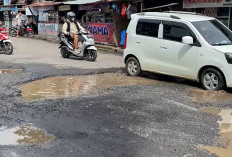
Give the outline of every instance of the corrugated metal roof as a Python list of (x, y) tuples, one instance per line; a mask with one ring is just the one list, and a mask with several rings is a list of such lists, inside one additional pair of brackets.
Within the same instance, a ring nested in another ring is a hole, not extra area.
[(63, 2), (65, 4), (74, 4), (78, 5), (91, 3), (95, 3), (100, 1), (102, 0), (77, 0), (73, 1)]

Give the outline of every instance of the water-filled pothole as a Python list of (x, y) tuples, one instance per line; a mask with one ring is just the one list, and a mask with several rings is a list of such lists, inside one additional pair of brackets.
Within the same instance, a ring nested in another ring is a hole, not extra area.
[(189, 88), (188, 91), (190, 91), (192, 94), (191, 100), (194, 102), (199, 103), (216, 103), (227, 102), (231, 102), (232, 100), (232, 94), (230, 93), (228, 93), (224, 91), (208, 91), (195, 88)]
[(31, 124), (27, 124), (27, 125), (20, 127), (9, 128), (5, 127), (0, 127), (0, 145), (18, 145), (22, 144), (29, 145), (38, 145), (45, 144), (53, 140), (54, 138), (54, 136), (46, 133), (46, 132), (40, 129), (36, 128)]
[(0, 74), (13, 73), (17, 73), (22, 71), (19, 69), (0, 69)]
[(218, 121), (219, 127), (219, 132), (220, 138), (227, 142), (223, 145), (225, 145), (225, 147), (213, 146), (208, 146), (200, 145), (199, 147), (202, 149), (206, 150), (211, 153), (214, 154), (218, 155), (220, 157), (231, 157), (232, 155), (232, 110), (221, 109), (217, 108), (203, 108), (202, 111), (209, 114), (214, 115), (220, 116), (221, 119)]
[(30, 100), (28, 101), (34, 100), (43, 99), (60, 98), (74, 96), (80, 93), (82, 93), (90, 91), (94, 89), (101, 89), (118, 86), (142, 85), (152, 85), (160, 83), (160, 82), (155, 80), (143, 78), (141, 77), (130, 77), (122, 74), (108, 73), (106, 74), (91, 75), (81, 76), (65, 76), (49, 78), (44, 79), (31, 82), (26, 84), (21, 87), (22, 92), (21, 94), (24, 100)]

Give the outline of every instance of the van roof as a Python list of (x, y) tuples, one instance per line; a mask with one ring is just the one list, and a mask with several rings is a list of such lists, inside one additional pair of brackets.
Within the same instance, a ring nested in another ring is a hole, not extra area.
[(134, 15), (140, 16), (153, 17), (151, 16), (156, 17), (161, 17), (173, 19), (179, 19), (191, 22), (201, 21), (210, 20), (212, 20), (216, 18), (206, 16), (204, 15), (199, 14), (192, 12), (181, 12), (171, 11), (169, 12), (150, 12), (138, 13)]

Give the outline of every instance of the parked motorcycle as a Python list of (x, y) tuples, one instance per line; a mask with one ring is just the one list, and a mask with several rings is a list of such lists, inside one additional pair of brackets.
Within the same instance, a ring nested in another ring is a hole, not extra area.
[[(34, 36), (34, 32), (32, 28), (25, 23), (27, 22), (22, 22), (22, 26), (21, 24), (19, 32), (21, 36), (26, 36), (30, 38), (33, 38)], [(12, 37), (16, 37), (17, 35), (17, 29), (19, 29), (15, 26), (11, 27), (9, 29), (9, 35)]]
[(12, 54), (13, 50), (13, 46), (11, 41), (9, 40), (8, 31), (7, 33), (7, 28), (3, 26), (0, 26), (0, 52), (5, 54), (8, 55)]
[(84, 58), (88, 61), (95, 61), (97, 57), (97, 49), (95, 46), (94, 38), (88, 31), (84, 30), (85, 31), (80, 31), (79, 36), (80, 36), (79, 43), (79, 48), (80, 46), (79, 52), (76, 52), (72, 38), (65, 36), (62, 32), (59, 36), (61, 42), (60, 43), (60, 47), (61, 54), (63, 58), (69, 58), (71, 55)]

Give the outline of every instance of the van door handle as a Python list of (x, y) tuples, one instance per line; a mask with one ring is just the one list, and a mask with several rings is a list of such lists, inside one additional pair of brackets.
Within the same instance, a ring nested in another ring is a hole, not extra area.
[(137, 41), (136, 43), (139, 44), (141, 43)]
[(160, 46), (161, 49), (167, 50), (168, 48), (165, 46)]

